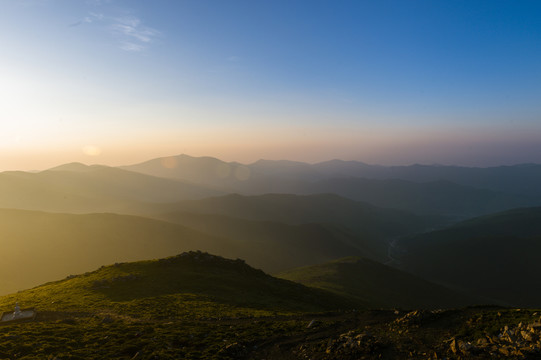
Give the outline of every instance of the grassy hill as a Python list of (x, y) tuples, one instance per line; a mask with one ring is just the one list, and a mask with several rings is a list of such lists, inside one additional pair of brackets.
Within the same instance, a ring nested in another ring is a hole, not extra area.
[(303, 314), (311, 314), (351, 306), (350, 302), (329, 293), (270, 276), (245, 264), (242, 260), (230, 260), (200, 252), (191, 252), (163, 259), (103, 266), (97, 270), (46, 284), (10, 295), (0, 297), (0, 309), (11, 312), (16, 301), (24, 308), (33, 307), (37, 312), (37, 318), (31, 322), (0, 325), (0, 357), (23, 359), (47, 358), (68, 359), (140, 359), (238, 359), (240, 354), (244, 355), (246, 346), (237, 343), (259, 342), (267, 337), (286, 336), (306, 329), (307, 320), (302, 319)]
[(0, 308), (9, 308), (16, 300), (27, 306), (35, 307), (37, 311), (102, 312), (110, 312), (140, 318), (212, 318), (212, 317), (272, 314), (276, 312), (298, 312), (321, 311), (339, 308), (354, 303), (345, 301), (339, 297), (320, 290), (315, 290), (293, 282), (275, 278), (249, 266), (242, 260), (232, 260), (198, 251), (194, 251), (163, 259), (124, 263), (117, 263), (80, 275), (72, 275), (63, 280), (52, 282), (0, 298)]
[(541, 250), (541, 208), (527, 208), (514, 210), (482, 217), (463, 222), (442, 230), (426, 233), (402, 241), (398, 244), (402, 251), (396, 252), (402, 267), (424, 277), (470, 291), (476, 294), (500, 299), (515, 306), (541, 306), (541, 283), (538, 267), (538, 255)]
[(327, 261), (350, 254), (363, 254), (362, 250), (351, 244), (351, 235), (331, 226), (314, 224), (302, 225), (291, 225), (263, 222), (254, 222), (187, 214), (183, 218), (186, 224), (196, 227), (200, 231), (178, 224), (144, 217), (104, 213), (98, 214), (66, 214), (19, 210), (0, 209), (0, 227), (2, 231), (0, 246), (6, 253), (0, 265), (0, 294), (12, 292), (71, 274), (88, 271), (104, 263), (131, 261), (168, 256), (184, 251), (199, 249), (229, 257), (246, 259), (250, 265), (269, 271), (276, 272), (295, 267)]
[(393, 268), (371, 260), (357, 257), (348, 257), (322, 264), (304, 267), (281, 273), (277, 276), (282, 278), (301, 283), (307, 286), (324, 289), (348, 298), (367, 303), (369, 307), (374, 308), (428, 309), (461, 307), (482, 302), (482, 300), (463, 294), (454, 291)]
[(24, 308), (33, 307), (38, 312), (34, 320), (0, 324), (0, 357), (8, 359), (170, 359), (213, 359), (217, 360), (252, 359), (282, 360), (287, 359), (427, 359), (427, 353), (431, 358), (466, 359), (485, 359), (536, 358), (541, 348), (537, 340), (540, 334), (538, 310), (510, 309), (487, 307), (429, 311), (365, 310), (350, 311), (338, 310), (351, 308), (362, 309), (363, 304), (355, 303), (328, 292), (272, 277), (248, 266), (241, 260), (231, 260), (199, 252), (191, 252), (163, 259), (103, 266), (97, 270), (46, 284), (14, 294), (0, 297), (0, 310), (11, 312), (16, 301)]

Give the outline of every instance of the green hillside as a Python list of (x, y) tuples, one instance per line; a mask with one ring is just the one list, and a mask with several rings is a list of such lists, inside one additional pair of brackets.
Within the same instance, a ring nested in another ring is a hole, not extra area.
[[(163, 259), (103, 266), (97, 270), (46, 284), (14, 294), (0, 297), (0, 310), (11, 312), (16, 301), (23, 309), (31, 307), (36, 311), (35, 319), (0, 323), (0, 358), (29, 360), (34, 359), (213, 359), (217, 360), (260, 359), (276, 360), (291, 359), (325, 359), (329, 360), (366, 359), (431, 359), (535, 359), (541, 350), (538, 340), (540, 333), (538, 310), (480, 307), (446, 310), (364, 310), (365, 304), (345, 299), (328, 292), (272, 277), (247, 265), (241, 260), (231, 260), (200, 252), (191, 252)], [(347, 259), (336, 263), (357, 263), (358, 259)]]
[(72, 275), (63, 280), (49, 283), (0, 298), (0, 308), (8, 309), (17, 301), (26, 306), (32, 306), (38, 311), (101, 312), (110, 312), (140, 318), (207, 318), (211, 317), (271, 314), (277, 312), (295, 312), (320, 311), (334, 309), (353, 303), (323, 291), (311, 289), (289, 281), (275, 278), (249, 266), (242, 260), (231, 260), (199, 251), (195, 251), (157, 260), (122, 263), (101, 267), (97, 270), (79, 275)]
[(470, 296), (459, 293), (374, 261), (356, 257), (348, 257), (323, 264), (299, 268), (279, 274), (279, 277), (300, 283), (308, 286), (327, 290), (342, 296), (367, 303), (372, 308), (395, 308), (418, 309), (452, 308), (475, 304), (483, 301)]
[(463, 222), (442, 230), (419, 235), (400, 242), (396, 254), (401, 267), (426, 278), (466, 290), (476, 294), (499, 299), (516, 306), (541, 307), (541, 281), (539, 275), (539, 254), (541, 250), (541, 207), (514, 210), (482, 217)]
[(314, 264), (350, 254), (365, 254), (362, 250), (352, 244), (350, 235), (329, 225), (312, 224), (302, 225), (291, 225), (263, 222), (253, 222), (217, 217), (186, 214), (183, 218), (186, 225), (194, 227), (200, 231), (182, 225), (145, 217), (111, 214), (66, 214), (19, 210), (0, 209), (0, 246), (6, 253), (0, 265), (0, 295), (22, 289), (71, 274), (88, 271), (102, 264), (163, 257), (190, 250), (202, 250), (233, 258), (243, 258), (251, 265), (269, 272), (276, 272), (300, 266)]
[(241, 352), (245, 355), (246, 345), (239, 344), (259, 343), (269, 337), (294, 335), (305, 330), (307, 322), (303, 316), (321, 316), (314, 313), (352, 306), (360, 306), (326, 292), (270, 276), (245, 264), (242, 260), (231, 260), (200, 252), (191, 252), (163, 259), (130, 263), (120, 263), (102, 267), (97, 270), (46, 284), (10, 295), (0, 297), (0, 310), (11, 312), (16, 301), (24, 308), (33, 307), (38, 314), (32, 322), (0, 323), (0, 358), (35, 359), (43, 358), (74, 359), (238, 359)]

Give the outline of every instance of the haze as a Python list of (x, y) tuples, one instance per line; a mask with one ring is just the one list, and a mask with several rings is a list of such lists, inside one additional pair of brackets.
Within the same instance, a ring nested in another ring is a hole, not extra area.
[(0, 170), (41, 169), (72, 161), (123, 166), (155, 157), (185, 153), (196, 157), (205, 155), (248, 163), (264, 158), (317, 162), (336, 158), (383, 164), (434, 163), (479, 166), (541, 162), (541, 90), (540, 3), (532, 2), (339, 1), (273, 1), (269, 2), (233, 1), (39, 1), (2, 1), (0, 8)]

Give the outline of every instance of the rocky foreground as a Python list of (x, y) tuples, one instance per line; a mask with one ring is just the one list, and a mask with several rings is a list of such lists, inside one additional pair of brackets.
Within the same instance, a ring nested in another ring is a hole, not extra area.
[(321, 327), (319, 331), (308, 332), (304, 337), (293, 339), (284, 339), (268, 346), (267, 351), (262, 350), (254, 351), (248, 356), (238, 353), (238, 358), (335, 360), (372, 359), (541, 359), (541, 319), (538, 312), (533, 310), (486, 308), (470, 308), (461, 310), (416, 311), (406, 312), (373, 311), (369, 313), (352, 315), (355, 319), (349, 326), (349, 330), (328, 336), (328, 331), (322, 322), (315, 324)]
[(539, 312), (532, 310), (478, 307), (456, 310), (418, 311), (382, 310), (303, 315), (228, 317), (186, 321), (179, 319), (141, 319), (111, 314), (57, 312), (41, 313), (31, 322), (4, 325), (0, 327), (0, 359), (127, 359), (264, 359), (268, 360), (289, 359), (335, 360), (372, 359), (541, 359), (541, 321)]

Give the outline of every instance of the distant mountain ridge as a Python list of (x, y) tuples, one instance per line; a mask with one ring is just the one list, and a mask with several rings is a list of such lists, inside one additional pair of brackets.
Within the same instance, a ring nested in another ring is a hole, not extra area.
[(87, 166), (79, 163), (71, 163), (36, 173), (19, 172), (0, 172), (0, 207), (33, 210), (84, 213), (102, 211), (122, 212), (126, 209), (135, 207), (137, 202), (169, 202), (190, 199), (195, 199), (224, 194), (219, 191), (186, 181), (167, 179), (106, 166), (98, 165)]
[[(193, 174), (197, 169), (205, 169), (207, 175), (216, 175), (210, 168), (214, 166), (238, 168), (245, 167), (249, 169), (253, 177), (266, 176), (277, 177), (290, 180), (316, 180), (332, 178), (340, 178), (357, 177), (371, 179), (397, 179), (418, 182), (429, 182), (443, 180), (449, 181), (457, 184), (517, 194), (533, 194), (541, 197), (541, 189), (537, 186), (541, 181), (541, 164), (523, 164), (488, 167), (473, 167), (438, 165), (425, 165), (417, 164), (402, 166), (392, 166), (372, 165), (357, 161), (347, 161), (336, 159), (312, 164), (286, 160), (259, 160), (251, 164), (242, 165), (236, 162), (225, 162), (215, 158), (207, 157), (193, 157), (183, 154), (181, 155), (155, 159), (142, 163), (121, 167), (134, 171), (161, 176), (188, 179), (197, 179)], [(169, 162), (175, 166), (165, 170), (163, 164)], [(230, 172), (220, 177), (232, 177), (234, 173)]]
[(174, 179), (190, 181), (219, 189), (225, 192), (235, 192), (246, 195), (255, 195), (269, 193), (309, 194), (332, 193), (355, 200), (367, 202), (377, 206), (400, 209), (422, 214), (438, 214), (466, 218), (514, 208), (541, 205), (541, 191), (538, 185), (541, 181), (541, 165), (524, 165), (489, 168), (472, 168), (448, 166), (430, 166), (420, 165), (388, 167), (375, 165), (368, 165), (360, 162), (335, 160), (314, 164), (282, 160), (280, 161), (260, 160), (252, 164), (244, 165), (234, 162), (225, 162), (218, 159), (207, 157), (198, 158), (185, 155), (150, 160), (143, 163), (121, 167), (127, 170)]

